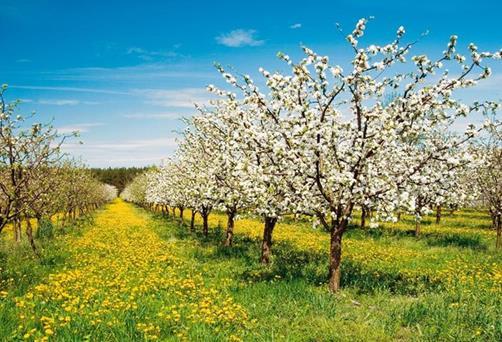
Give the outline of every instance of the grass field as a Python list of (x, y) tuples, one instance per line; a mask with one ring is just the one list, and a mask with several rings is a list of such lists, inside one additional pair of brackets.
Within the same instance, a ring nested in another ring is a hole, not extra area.
[(312, 229), (308, 223), (284, 219), (274, 232), (273, 262), (268, 268), (258, 264), (259, 248), (262, 226), (258, 220), (247, 218), (237, 221), (234, 247), (223, 248), (225, 215), (215, 214), (210, 216), (211, 233), (207, 239), (198, 233), (191, 234), (176, 221), (152, 214), (118, 199), (96, 214), (93, 222), (87, 222), (53, 239), (39, 241), (43, 247), (42, 258), (38, 260), (26, 245), (14, 246), (10, 239), (0, 239), (0, 340), (116, 341), (133, 340), (196, 340), (205, 341), (272, 340), (313, 341), (461, 340), (502, 341), (502, 256), (494, 249), (495, 233), (489, 230), (490, 220), (484, 213), (468, 210), (445, 216), (439, 226), (427, 218), (419, 240), (412, 235), (413, 221), (406, 217), (399, 223), (368, 230), (351, 229), (345, 238), (342, 271), (343, 290), (335, 295), (329, 295), (326, 285), (328, 236), (324, 232)]

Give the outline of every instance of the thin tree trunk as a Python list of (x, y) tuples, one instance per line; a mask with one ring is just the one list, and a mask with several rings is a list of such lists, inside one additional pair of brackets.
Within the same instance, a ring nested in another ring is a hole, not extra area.
[(14, 232), (14, 236), (15, 242), (19, 243), (21, 240), (21, 220), (20, 218), (16, 218), (13, 223)]
[(397, 214), (397, 220), (398, 222), (401, 221), (401, 214), (400, 210)]
[(418, 237), (419, 237), (421, 230), (421, 223), (420, 221), (422, 220), (417, 220), (416, 218), (415, 225), (415, 236)]
[(201, 215), (203, 219), (203, 233), (206, 238), (208, 235), (208, 219), (209, 213), (205, 210), (203, 210), (201, 214)]
[(441, 205), (438, 205), (436, 209), (436, 224), (439, 224), (441, 220), (441, 209), (442, 211)]
[(336, 226), (332, 227), (330, 234), (330, 241), (329, 264), (329, 292), (335, 293), (340, 290), (341, 272), (342, 243), (342, 236), (345, 229), (347, 222), (346, 220), (341, 220), (343, 221)]
[(190, 231), (193, 232), (195, 229), (195, 220), (196, 212), (193, 208), (191, 211)]
[(174, 206), (172, 209), (172, 215), (174, 219), (176, 216), (176, 209)]
[(227, 221), (226, 238), (224, 244), (226, 246), (231, 246), (233, 242), (234, 230), (234, 219), (236, 212), (234, 208), (227, 210)]
[(497, 233), (496, 244), (496, 248), (499, 249), (502, 247), (502, 215), (499, 214), (496, 219), (496, 229)]
[(38, 256), (40, 256), (39, 255), (34, 239), (33, 235), (33, 231), (31, 223), (29, 218), (26, 218), (26, 234), (29, 241), (31, 247), (34, 253)]
[(0, 233), (1, 233), (6, 224), (6, 219), (5, 219), (2, 217), (0, 217)]
[(365, 229), (366, 223), (367, 210), (365, 206), (362, 206), (361, 213), (361, 225), (360, 225), (362, 229)]
[(495, 230), (497, 229), (497, 215), (496, 215), (494, 210), (490, 209), (489, 208), (489, 212), (492, 220), (492, 226), (491, 228)]
[(273, 230), (275, 226), (277, 221), (277, 217), (264, 217), (264, 230), (262, 243), (261, 256), (260, 260), (262, 264), (269, 264), (271, 256), (272, 238)]
[(183, 215), (184, 209), (183, 207), (179, 207), (179, 211), (180, 225), (183, 225)]

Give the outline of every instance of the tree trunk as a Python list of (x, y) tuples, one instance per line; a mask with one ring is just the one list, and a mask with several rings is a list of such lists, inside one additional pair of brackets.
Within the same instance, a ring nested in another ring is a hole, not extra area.
[(329, 264), (329, 292), (335, 293), (340, 290), (341, 270), (342, 244), (342, 235), (348, 221), (344, 220), (337, 226), (335, 226), (331, 229), (330, 236), (330, 241)]
[(2, 217), (0, 217), (0, 233), (1, 233), (6, 224), (6, 219), (5, 219)]
[(183, 207), (179, 207), (179, 211), (180, 225), (183, 225), (183, 215), (184, 209)]
[(14, 223), (13, 221), (14, 236), (15, 242), (19, 243), (21, 240), (21, 221), (19, 218), (15, 218)]
[(397, 214), (397, 220), (398, 222), (401, 221), (401, 214), (400, 210)]
[(490, 216), (492, 220), (492, 227), (490, 227), (494, 230), (498, 229), (497, 228), (497, 216), (495, 212), (495, 210), (493, 210), (490, 208), (489, 210)]
[(195, 218), (196, 212), (193, 208), (191, 211), (190, 231), (193, 232), (195, 229)]
[(272, 233), (277, 221), (277, 217), (264, 217), (264, 230), (262, 243), (261, 258), (260, 260), (262, 264), (269, 264), (270, 262), (272, 242)]
[(231, 246), (233, 241), (234, 231), (234, 219), (236, 212), (236, 210), (232, 208), (232, 209), (227, 210), (227, 219), (228, 217), (227, 224), (226, 235), (226, 239), (224, 243), (225, 246)]
[(174, 206), (172, 209), (172, 215), (174, 219), (176, 216), (176, 209)]
[(31, 247), (35, 255), (39, 256), (38, 252), (33, 236), (33, 231), (31, 223), (29, 218), (26, 218), (26, 234)]
[(502, 247), (502, 216), (500, 213), (496, 218), (496, 230), (497, 234), (496, 243), (496, 248), (499, 249)]
[(208, 213), (203, 213), (202, 215), (201, 213), (203, 220), (203, 233), (206, 238), (208, 235)]
[(438, 205), (436, 209), (436, 224), (439, 224), (441, 220), (441, 209), (442, 211), (441, 205)]
[(421, 220), (417, 220), (416, 218), (415, 225), (415, 236), (418, 237), (419, 237), (421, 229)]
[(365, 229), (366, 223), (367, 210), (365, 206), (362, 206), (361, 215), (361, 225), (360, 225), (362, 229)]

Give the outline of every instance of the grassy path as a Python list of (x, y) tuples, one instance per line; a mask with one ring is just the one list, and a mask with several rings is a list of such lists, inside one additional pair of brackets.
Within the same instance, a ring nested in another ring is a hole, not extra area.
[(211, 336), (215, 339), (225, 338), (238, 340), (241, 330), (245, 328), (247, 313), (226, 294), (206, 287), (202, 275), (182, 258), (178, 257), (179, 252), (174, 244), (161, 240), (151, 227), (153, 222), (149, 215), (117, 199), (98, 215), (93, 226), (80, 237), (69, 242), (71, 256), (64, 269), (49, 276), (22, 296), (15, 299), (17, 310), (18, 326), (12, 326), (12, 339), (39, 340), (124, 340), (189, 339)]
[[(398, 231), (375, 236), (355, 230), (346, 237), (343, 269), (344, 289), (336, 296), (330, 295), (325, 288), (327, 238), (325, 233), (313, 230), (301, 223), (281, 222), (275, 231), (274, 262), (269, 268), (258, 264), (261, 223), (254, 219), (237, 220), (235, 244), (232, 248), (222, 247), (224, 214), (211, 214), (209, 238), (203, 237), (198, 226), (195, 234), (180, 226), (178, 220), (161, 218), (118, 199), (97, 214), (93, 223), (50, 241), (42, 260), (20, 259), (15, 254), (9, 258), (17, 283), (0, 289), (0, 340), (57, 341), (125, 341), (150, 340), (173, 341), (183, 340), (198, 341), (346, 341), (411, 341), (462, 340), (495, 341), (502, 337), (501, 310), (501, 258), (495, 251), (477, 246), (485, 240), (463, 246), (446, 241), (441, 244), (429, 244), (438, 238), (431, 236), (420, 240), (398, 233), (406, 228), (405, 224), (395, 227)], [(483, 234), (485, 218), (481, 218), (471, 227), (459, 220), (442, 227), (430, 227), (441, 233), (449, 234), (456, 229), (470, 239), (472, 234)], [(26, 275), (31, 275), (31, 281), (23, 281)], [(59, 260), (52, 266), (47, 264), (52, 260)]]

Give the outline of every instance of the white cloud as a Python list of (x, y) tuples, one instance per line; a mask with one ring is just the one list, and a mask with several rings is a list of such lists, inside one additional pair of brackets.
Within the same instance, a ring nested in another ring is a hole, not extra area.
[(160, 113), (142, 113), (124, 114), (123, 116), (124, 118), (133, 119), (140, 119), (138, 120), (147, 119), (159, 119), (172, 120), (179, 119), (185, 116), (186, 116), (186, 114), (177, 112), (164, 112)]
[(176, 138), (172, 137), (167, 137), (163, 138), (118, 140), (95, 141), (90, 143), (82, 143), (71, 142), (65, 143), (62, 147), (63, 151), (68, 153), (76, 157), (81, 157), (84, 161), (92, 166), (101, 167), (117, 166), (148, 165), (159, 163), (164, 158), (169, 155), (173, 154), (177, 146)]
[(263, 40), (257, 40), (255, 37), (256, 30), (249, 30), (237, 29), (225, 34), (219, 35), (221, 36), (216, 37), (216, 41), (220, 44), (230, 47), (257, 46), (265, 44)]
[(69, 143), (64, 145), (65, 150), (69, 151), (88, 150), (96, 150), (100, 151), (107, 150), (121, 150), (125, 151), (149, 148), (158, 147), (168, 147), (172, 148), (177, 146), (176, 138), (155, 138), (153, 139), (144, 139), (132, 140), (113, 142), (96, 142), (87, 144), (73, 143)]
[[(135, 81), (144, 80), (150, 82), (153, 80), (179, 78), (177, 79), (197, 78), (206, 79), (219, 77), (218, 73), (212, 71), (205, 71), (207, 65), (201, 66), (196, 68), (192, 65), (157, 63), (146, 63), (134, 66), (108, 68), (102, 67), (95, 67), (73, 68), (44, 72), (42, 77), (47, 80), (60, 81), (105, 81), (108, 83), (111, 81)], [(108, 93), (111, 91), (117, 93), (117, 91), (104, 89)], [(95, 90), (104, 93), (102, 89)]]
[(72, 99), (41, 99), (37, 101), (37, 103), (47, 105), (54, 105), (59, 106), (72, 105), (76, 105), (82, 103), (78, 100)]
[(125, 92), (105, 89), (93, 88), (66, 87), (54, 86), (30, 86), (32, 85), (25, 86), (21, 86), (13, 85), (8, 88), (18, 89), (37, 90), (60, 91), (73, 92), (96, 93), (102, 94), (119, 95), (130, 95), (130, 92)]
[(290, 27), (290, 29), (298, 29), (302, 27), (302, 24), (300, 23), (294, 23), (296, 24), (292, 24)]
[(155, 59), (156, 58), (173, 58), (179, 56), (177, 55), (179, 54), (174, 51), (152, 51), (137, 47), (132, 47), (127, 50), (127, 54), (134, 55), (138, 56), (141, 59), (145, 61), (151, 61)]
[(174, 90), (150, 89), (139, 89), (135, 90), (135, 93), (146, 96), (146, 103), (166, 107), (194, 108), (195, 103), (202, 105), (208, 103), (210, 99), (214, 98), (211, 94), (204, 89), (200, 88), (184, 88), (180, 89)]
[(77, 124), (68, 126), (64, 126), (58, 127), (56, 128), (59, 133), (64, 133), (62, 134), (77, 132), (75, 131), (82, 132), (87, 132), (93, 127), (101, 126), (104, 124), (102, 123), (80, 123), (82, 124)]

